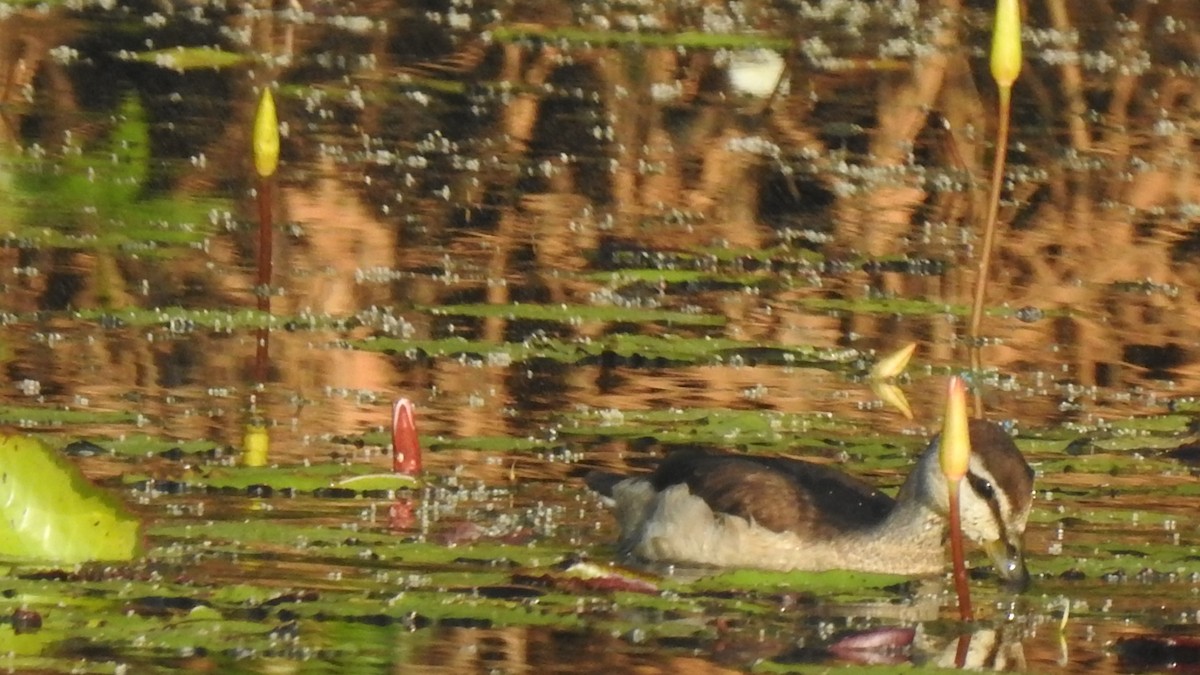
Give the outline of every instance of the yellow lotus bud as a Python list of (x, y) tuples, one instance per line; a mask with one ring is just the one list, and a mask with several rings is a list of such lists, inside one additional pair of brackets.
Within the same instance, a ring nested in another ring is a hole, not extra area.
[(960, 377), (955, 376), (950, 379), (943, 428), (941, 436), (939, 457), (942, 470), (948, 481), (956, 485), (967, 473), (970, 454), (970, 444), (965, 385)]
[(243, 446), (242, 465), (250, 467), (258, 467), (265, 466), (267, 462), (269, 446), (269, 435), (266, 426), (251, 424), (247, 424), (243, 440)]
[(1010, 89), (1020, 73), (1022, 59), (1020, 10), (1018, 0), (998, 0), (995, 18), (990, 64), (991, 72), (1000, 89)]
[(917, 343), (909, 343), (903, 347), (879, 360), (871, 369), (869, 376), (871, 380), (881, 380), (898, 376), (903, 372), (917, 347)]
[(261, 177), (266, 178), (272, 176), (276, 171), (278, 164), (280, 145), (277, 116), (274, 101), (269, 88), (264, 88), (258, 106), (254, 122), (253, 137), (253, 152), (256, 171)]

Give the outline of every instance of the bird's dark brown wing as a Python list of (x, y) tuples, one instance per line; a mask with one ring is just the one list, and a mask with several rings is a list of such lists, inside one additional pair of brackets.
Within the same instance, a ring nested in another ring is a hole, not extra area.
[(793, 459), (713, 454), (700, 451), (684, 451), (671, 454), (652, 475), (654, 488), (659, 491), (675, 484), (686, 483), (693, 494), (704, 499), (713, 510), (744, 517), (774, 531), (791, 531), (803, 536), (871, 526), (883, 520), (892, 509), (895, 500), (862, 481), (828, 467)]
[(605, 497), (611, 498), (616, 484), (629, 477), (629, 476), (609, 472), (597, 471), (591, 471), (584, 477), (585, 483), (591, 490)]

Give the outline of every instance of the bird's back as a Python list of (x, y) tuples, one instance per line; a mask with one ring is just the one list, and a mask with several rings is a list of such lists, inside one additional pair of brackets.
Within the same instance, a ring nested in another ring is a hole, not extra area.
[[(735, 515), (775, 532), (790, 532), (800, 537), (827, 537), (842, 532), (876, 525), (886, 518), (894, 505), (894, 500), (863, 481), (826, 466), (790, 458), (719, 454), (696, 450), (682, 450), (671, 454), (646, 478), (655, 493), (662, 493), (674, 485), (686, 484), (691, 494), (702, 499), (714, 512)], [(593, 490), (612, 497), (614, 485), (625, 477), (594, 473), (586, 480)]]

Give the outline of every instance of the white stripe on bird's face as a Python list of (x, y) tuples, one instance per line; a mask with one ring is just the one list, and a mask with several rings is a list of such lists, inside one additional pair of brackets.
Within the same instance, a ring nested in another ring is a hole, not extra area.
[(962, 526), (964, 536), (979, 543), (1000, 540), (1007, 542), (1019, 540), (1025, 529), (1031, 505), (1029, 495), (1010, 495), (1007, 488), (999, 483), (978, 455), (972, 455), (967, 475), (960, 490)]

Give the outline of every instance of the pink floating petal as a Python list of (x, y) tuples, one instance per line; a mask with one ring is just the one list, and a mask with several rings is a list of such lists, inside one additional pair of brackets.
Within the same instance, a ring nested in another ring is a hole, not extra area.
[(903, 649), (911, 644), (915, 635), (915, 630), (911, 628), (895, 627), (885, 627), (853, 633), (843, 637), (829, 646), (830, 651), (840, 655), (850, 652), (887, 652)]
[(881, 628), (852, 634), (843, 638), (828, 646), (828, 653), (843, 661), (860, 665), (898, 665), (909, 660), (906, 647), (910, 646), (916, 632), (910, 628)]
[(422, 469), (422, 456), (415, 424), (413, 405), (407, 398), (401, 398), (393, 404), (392, 424), (393, 472), (409, 475), (419, 475)]
[(431, 538), (434, 542), (444, 546), (468, 545), (482, 538), (486, 532), (478, 525), (468, 521), (460, 521), (452, 525), (447, 529), (439, 532)]

